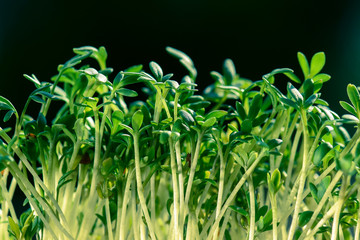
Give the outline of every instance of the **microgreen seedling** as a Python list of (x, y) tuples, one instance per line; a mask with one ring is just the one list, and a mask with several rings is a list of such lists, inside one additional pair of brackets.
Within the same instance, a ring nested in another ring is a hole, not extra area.
[[(340, 105), (349, 113), (340, 118), (320, 96), (322, 85), (330, 79), (329, 75), (321, 72), (325, 64), (325, 53), (316, 53), (309, 62), (305, 55), (299, 52), (297, 56), (302, 72), (301, 76), (288, 68), (280, 68), (263, 75), (262, 80), (254, 81), (240, 77), (231, 59), (226, 59), (220, 72), (214, 71), (209, 74), (213, 81), (201, 94), (197, 89), (197, 70), (189, 55), (168, 46), (166, 51), (178, 60), (189, 73), (181, 78), (166, 71), (153, 60), (147, 68), (140, 65), (132, 66), (114, 75), (106, 63), (107, 53), (104, 47), (97, 48), (86, 46), (74, 49), (75, 56), (58, 67), (58, 72), (49, 82), (41, 81), (33, 74), (23, 76), (36, 87), (20, 111), (7, 99), (0, 96), (0, 110), (3, 114), (3, 123), (15, 119), (13, 129), (0, 129), (0, 240), (61, 239), (174, 239), (178, 240), (211, 239), (360, 239), (360, 177), (360, 99), (359, 88), (351, 83), (347, 86), (348, 101), (341, 101)], [(29, 209), (21, 213), (13, 202), (16, 187), (26, 195), (24, 205)], [(284, 75), (288, 80), (286, 92), (281, 92), (274, 84), (278, 75)], [(357, 127), (356, 132), (351, 137), (344, 127), (345, 123)], [(97, 62), (96, 66), (80, 65), (86, 58), (92, 58)], [(36, 113), (27, 111), (30, 104), (40, 104), (40, 111)], [(142, 90), (134, 89), (133, 84), (142, 84)], [(54, 100), (61, 103), (53, 106)]]

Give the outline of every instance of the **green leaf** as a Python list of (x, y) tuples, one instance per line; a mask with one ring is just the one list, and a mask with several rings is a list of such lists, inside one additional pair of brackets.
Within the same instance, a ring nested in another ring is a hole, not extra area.
[(285, 77), (286, 76), (293, 81), (300, 84), (301, 82), (299, 78), (292, 72), (284, 72)]
[(347, 93), (350, 100), (352, 104), (358, 113), (359, 109), (360, 95), (358, 90), (356, 86), (352, 84), (348, 84), (347, 89)]
[(312, 95), (314, 94), (314, 83), (312, 79), (306, 79), (303, 84), (304, 96), (305, 99), (307, 99)]
[(340, 101), (340, 105), (347, 111), (353, 115), (357, 116), (357, 113), (355, 108), (348, 103), (344, 101)]
[(297, 104), (301, 106), (303, 101), (303, 97), (299, 91), (290, 83), (289, 82), (287, 87), (288, 91)]
[(330, 176), (326, 176), (317, 186), (317, 193), (318, 199), (322, 199), (327, 189), (331, 182), (331, 178)]
[(309, 185), (311, 194), (314, 200), (318, 203), (320, 202), (320, 199), (318, 197), (318, 191), (316, 187), (313, 183), (310, 182)]
[(306, 78), (307, 78), (310, 72), (310, 68), (306, 57), (303, 53), (299, 52), (297, 53), (298, 61), (299, 63), (303, 73), (305, 79)]
[(42, 86), (41, 85), (41, 84), (39, 80), (38, 80), (34, 74), (31, 75), (33, 76), (30, 76), (26, 74), (23, 75), (23, 76), (30, 81), (34, 83), (36, 87)]
[(132, 120), (132, 127), (136, 133), (137, 132), (138, 132), (141, 127), (141, 126), (143, 122), (143, 118), (144, 118), (143, 114), (141, 110), (136, 111), (133, 115)]
[(325, 64), (325, 56), (324, 52), (318, 52), (312, 57), (310, 67), (310, 77), (312, 77), (319, 73), (321, 71)]
[(163, 72), (161, 68), (156, 62), (152, 61), (151, 61), (149, 65), (150, 69), (154, 76), (155, 76), (156, 80), (161, 81), (163, 76)]
[(9, 110), (5, 115), (3, 119), (3, 122), (7, 122), (15, 112), (13, 110)]
[(316, 82), (321, 81), (323, 83), (328, 81), (332, 78), (331, 77), (330, 75), (324, 73), (320, 73), (313, 77), (313, 80), (316, 84)]
[(336, 158), (336, 164), (337, 168), (341, 170), (346, 175), (350, 175), (350, 176), (356, 173), (355, 166), (354, 158), (352, 154), (350, 153), (349, 153), (344, 156), (345, 157), (340, 158)]
[(246, 118), (246, 114), (245, 110), (243, 106), (240, 102), (236, 102), (236, 110), (241, 120), (244, 120)]
[(227, 115), (228, 113), (227, 111), (221, 110), (215, 110), (213, 111), (212, 111), (205, 116), (205, 119), (209, 119), (213, 117), (217, 118), (218, 119), (223, 117)]
[(293, 108), (298, 110), (299, 108), (299, 107), (295, 101), (294, 103), (294, 101), (287, 98), (280, 98), (280, 101), (285, 104), (285, 105)]
[(237, 213), (238, 213), (243, 216), (247, 218), (248, 222), (249, 220), (249, 213), (244, 210), (244, 209), (240, 207), (235, 205), (231, 205), (230, 207), (229, 205), (229, 208)]
[(315, 166), (320, 166), (323, 160), (323, 159), (326, 155), (332, 148), (332, 147), (329, 143), (325, 142), (323, 143), (321, 143), (316, 149), (313, 156), (313, 162)]
[(180, 110), (179, 113), (182, 118), (187, 124), (192, 125), (195, 121), (192, 115), (186, 111), (184, 110)]
[(203, 129), (204, 128), (208, 128), (213, 126), (217, 121), (216, 117), (212, 117), (208, 119), (202, 124)]
[(307, 109), (315, 103), (318, 98), (319, 95), (318, 94), (314, 94), (312, 95), (308, 98), (307, 99), (305, 102), (303, 107), (305, 108), (303, 109)]
[(211, 105), (212, 104), (208, 101), (199, 101), (197, 102), (196, 102), (189, 104), (189, 108), (196, 111), (197, 110), (203, 108), (205, 108)]
[(15, 112), (16, 112), (16, 109), (15, 108), (9, 100), (1, 96), (0, 97), (0, 110), (11, 110)]
[(128, 97), (134, 97), (138, 96), (138, 93), (136, 91), (124, 88), (121, 88), (116, 91), (116, 92), (121, 95)]
[(170, 47), (166, 47), (166, 51), (171, 55), (176, 58), (180, 60), (181, 64), (188, 70), (192, 79), (196, 78), (197, 74), (197, 72), (194, 66), (193, 62), (190, 57), (183, 52), (174, 48)]
[(169, 87), (176, 90), (177, 88), (178, 90), (179, 84), (177, 81), (172, 80), (166, 80), (165, 83), (166, 87)]
[(8, 219), (10, 230), (14, 235), (17, 238), (15, 239), (20, 239), (20, 229), (18, 225), (18, 224), (15, 223), (13, 219), (9, 216), (8, 215)]
[(224, 76), (226, 84), (227, 85), (231, 85), (232, 82), (236, 75), (236, 70), (233, 61), (231, 59), (227, 59), (224, 61), (223, 68)]
[(169, 138), (171, 134), (171, 132), (169, 131), (163, 131), (160, 133), (160, 137), (159, 140), (161, 144), (165, 144), (167, 143)]
[(261, 108), (262, 102), (262, 96), (259, 94), (258, 94), (252, 99), (251, 104), (249, 110), (248, 118), (252, 120), (255, 119), (259, 112)]
[(277, 169), (275, 169), (271, 176), (271, 182), (274, 187), (274, 189), (273, 194), (277, 193), (280, 190), (281, 186), (281, 174), (279, 170)]
[(260, 116), (254, 119), (252, 124), (254, 128), (255, 127), (258, 126), (264, 123), (268, 117), (269, 114), (265, 114), (267, 113), (260, 115)]
[(270, 150), (282, 144), (283, 140), (279, 139), (273, 139), (266, 141), (266, 143), (268, 146)]
[(246, 134), (249, 134), (252, 130), (252, 121), (249, 119), (245, 119), (241, 124), (241, 131)]
[(299, 214), (299, 222), (298, 220), (299, 227), (302, 227), (306, 225), (310, 220), (313, 214), (313, 211), (305, 211)]

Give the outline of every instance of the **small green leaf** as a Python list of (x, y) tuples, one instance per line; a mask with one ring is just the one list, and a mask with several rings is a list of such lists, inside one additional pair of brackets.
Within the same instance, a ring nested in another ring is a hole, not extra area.
[(299, 222), (298, 220), (299, 227), (302, 227), (306, 225), (310, 220), (313, 214), (313, 211), (305, 211), (299, 214)]
[(321, 81), (323, 83), (328, 81), (332, 78), (331, 77), (330, 75), (324, 73), (320, 73), (313, 77), (313, 80), (316, 84), (316, 82)]
[(212, 117), (208, 119), (202, 124), (203, 129), (204, 128), (208, 128), (213, 126), (217, 121), (216, 117)]
[(266, 141), (266, 143), (268, 146), (270, 150), (282, 144), (283, 140), (279, 139), (273, 139)]
[(314, 83), (312, 79), (306, 79), (303, 84), (304, 96), (305, 99), (307, 99), (312, 95), (314, 94)]
[(303, 101), (303, 97), (299, 91), (290, 83), (288, 83), (288, 91), (297, 104), (301, 105)]
[(161, 68), (156, 62), (152, 61), (151, 61), (149, 65), (150, 69), (154, 76), (155, 76), (156, 80), (161, 81), (163, 76), (163, 72)]
[(15, 112), (13, 110), (9, 110), (5, 115), (3, 119), (3, 122), (7, 122)]
[(287, 106), (291, 107), (295, 109), (299, 109), (299, 107), (295, 101), (294, 103), (294, 101), (287, 98), (280, 98), (280, 101), (286, 105)]
[(34, 74), (31, 75), (33, 76), (30, 76), (26, 74), (23, 75), (23, 76), (30, 81), (34, 83), (36, 87), (39, 87), (41, 84), (39, 80), (38, 80)]
[(244, 120), (246, 118), (246, 114), (245, 110), (243, 106), (240, 102), (236, 102), (236, 110), (241, 120)]
[(161, 144), (165, 144), (167, 143), (169, 138), (171, 134), (171, 132), (169, 131), (163, 131), (160, 133), (160, 137), (159, 140)]
[(186, 111), (184, 110), (180, 110), (179, 113), (180, 115), (187, 124), (192, 125), (195, 121), (192, 115)]
[(229, 205), (229, 208), (236, 212), (245, 217), (249, 220), (249, 213), (244, 210), (244, 209), (240, 207), (235, 205), (231, 205), (230, 207)]
[(285, 72), (284, 75), (285, 75), (290, 79), (295, 82), (300, 84), (301, 82), (299, 78), (292, 72)]
[(197, 102), (196, 102), (189, 104), (189, 108), (196, 111), (197, 110), (203, 108), (205, 108), (211, 105), (212, 104), (208, 101), (199, 101)]
[(341, 170), (346, 175), (352, 175), (356, 172), (355, 168), (355, 164), (353, 155), (350, 153), (349, 153), (344, 156), (345, 157), (340, 158), (336, 158), (336, 162), (337, 168)]
[(312, 77), (319, 73), (321, 71), (325, 64), (325, 56), (324, 52), (318, 52), (312, 57), (310, 67), (310, 77)]
[(320, 199), (318, 197), (318, 191), (316, 187), (313, 183), (310, 182), (309, 185), (311, 194), (315, 201), (318, 203), (320, 202)]
[(181, 64), (188, 70), (192, 79), (195, 79), (197, 75), (197, 72), (194, 66), (193, 62), (190, 57), (183, 52), (174, 48), (170, 47), (166, 47), (166, 51), (171, 55), (180, 60)]
[(1, 96), (0, 97), (0, 110), (11, 110), (15, 112), (16, 112), (16, 109), (15, 108), (9, 100)]
[(115, 92), (123, 96), (130, 97), (134, 97), (138, 96), (138, 93), (136, 91), (124, 88), (121, 88), (119, 89)]
[(262, 96), (259, 94), (258, 94), (252, 99), (249, 111), (248, 118), (252, 120), (255, 119), (259, 112), (261, 108), (262, 102)]
[(246, 134), (249, 134), (252, 130), (252, 121), (249, 119), (245, 119), (241, 124), (241, 131)]
[(340, 101), (340, 105), (347, 111), (353, 115), (357, 116), (357, 112), (356, 112), (355, 108), (348, 103), (344, 101)]
[(280, 190), (281, 186), (281, 174), (279, 170), (277, 169), (275, 169), (271, 176), (271, 183), (274, 188), (273, 190), (273, 194), (275, 194)]
[(226, 59), (224, 62), (223, 68), (224, 76), (226, 84), (227, 85), (231, 85), (232, 82), (236, 75), (236, 70), (233, 61), (230, 59)]
[(141, 127), (143, 120), (144, 117), (142, 112), (143, 111), (139, 110), (135, 112), (132, 118), (132, 127), (136, 133), (137, 132), (138, 132)]
[(223, 117), (227, 115), (228, 112), (223, 110), (215, 110), (213, 111), (212, 111), (205, 116), (205, 119), (208, 119), (214, 117), (218, 119)]
[(305, 108), (303, 109), (307, 109), (315, 103), (318, 98), (319, 95), (318, 94), (314, 94), (312, 95), (306, 99), (306, 100), (303, 107)]
[(20, 229), (18, 225), (18, 224), (15, 223), (13, 219), (9, 216), (8, 215), (8, 220), (10, 228), (10, 230), (14, 235), (17, 238), (15, 239), (20, 239)]
[(304, 77), (305, 78), (307, 78), (310, 72), (310, 68), (306, 57), (303, 53), (299, 52), (297, 54), (299, 64), (300, 64)]
[(360, 105), (359, 103), (360, 101), (360, 95), (358, 90), (356, 86), (352, 84), (348, 84), (347, 89), (347, 93), (350, 100), (352, 104), (358, 113)]
[(329, 143), (325, 142), (323, 143), (321, 143), (316, 149), (313, 156), (313, 162), (315, 166), (320, 166), (323, 160), (323, 159), (326, 155), (332, 148), (332, 147)]

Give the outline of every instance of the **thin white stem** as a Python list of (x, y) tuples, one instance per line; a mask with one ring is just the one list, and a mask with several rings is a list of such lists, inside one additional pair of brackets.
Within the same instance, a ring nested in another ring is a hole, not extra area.
[(248, 181), (249, 187), (250, 205), (250, 220), (249, 235), (248, 233), (249, 238), (247, 239), (252, 240), (253, 240), (255, 235), (255, 198), (255, 193), (253, 181), (252, 176), (249, 176)]
[(335, 240), (338, 239), (338, 233), (339, 227), (341, 227), (339, 223), (340, 216), (342, 207), (345, 201), (346, 190), (347, 184), (349, 177), (347, 176), (343, 176), (343, 179), (342, 184), (340, 190), (339, 197), (337, 201), (338, 202), (338, 206), (334, 213), (332, 229), (331, 240)]

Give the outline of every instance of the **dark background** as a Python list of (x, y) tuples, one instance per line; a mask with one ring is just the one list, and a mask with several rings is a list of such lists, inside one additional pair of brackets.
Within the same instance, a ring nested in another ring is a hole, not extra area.
[(24, 0), (10, 1), (0, 0), (0, 95), (10, 99), (20, 112), (29, 93), (34, 90), (33, 84), (23, 78), (23, 74), (35, 74), (40, 81), (48, 81), (55, 74), (58, 64), (62, 64), (73, 56), (72, 48), (86, 45), (105, 46), (108, 52), (108, 66), (114, 68), (115, 73), (135, 64), (144, 64), (147, 71), (149, 61), (154, 60), (163, 67), (165, 73), (175, 72), (174, 79), (180, 80), (184, 73), (183, 67), (165, 52), (165, 46), (171, 46), (186, 52), (194, 61), (199, 73), (198, 78), (199, 89), (212, 82), (209, 73), (212, 70), (220, 71), (224, 58), (232, 58), (241, 76), (258, 81), (262, 76), (275, 68), (286, 67), (294, 69), (297, 74), (302, 75), (297, 63), (296, 52), (301, 51), (309, 57), (319, 51), (324, 51), (328, 59), (324, 71), (333, 77), (323, 88), (322, 97), (330, 103), (330, 107), (340, 114), (346, 113), (339, 106), (339, 100), (347, 100), (346, 85), (351, 82), (360, 86), (360, 2), (355, 0), (342, 1), (326, 0), (315, 1), (307, 0), (288, 1), (250, 0), (197, 0), (119, 1), (74, 1)]
[(260, 79), (262, 75), (278, 67), (290, 67), (301, 76), (296, 57), (297, 51), (301, 51), (309, 57), (319, 51), (325, 51), (327, 58), (327, 64), (323, 71), (331, 75), (332, 79), (324, 86), (322, 98), (326, 99), (332, 108), (341, 113), (345, 113), (339, 106), (338, 100), (347, 100), (346, 85), (350, 82), (359, 84), (360, 72), (360, 2), (355, 0), (341, 1), (326, 0), (318, 1), (305, 0), (301, 1), (237, 0), (201, 0), (115, 1), (68, 1), (28, 0), (0, 1), (0, 95), (10, 99), (20, 111), (29, 93), (35, 89), (33, 85), (22, 77), (23, 73), (34, 74), (42, 81), (48, 81), (56, 72), (56, 68), (73, 56), (72, 48), (86, 45), (105, 46), (109, 54), (108, 65), (117, 72), (135, 64), (144, 64), (147, 71), (149, 61), (154, 60), (163, 67), (165, 73), (175, 72), (174, 79), (180, 80), (184, 72), (179, 63), (165, 52), (165, 46), (171, 46), (186, 52), (194, 61), (199, 73), (198, 80), (200, 90), (213, 80), (208, 76), (211, 70), (221, 71), (222, 62), (226, 58), (232, 58), (241, 76), (255, 80)]

